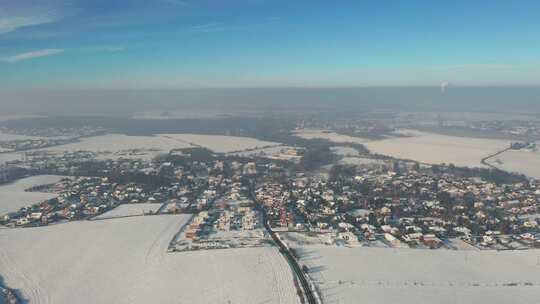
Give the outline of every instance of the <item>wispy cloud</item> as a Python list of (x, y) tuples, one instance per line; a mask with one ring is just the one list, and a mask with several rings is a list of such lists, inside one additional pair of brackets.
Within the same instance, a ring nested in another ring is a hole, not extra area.
[(4, 17), (0, 16), (0, 34), (11, 32), (21, 28), (49, 23), (56, 21), (58, 19), (53, 15), (48, 15), (46, 16), (20, 16)]
[(28, 52), (22, 53), (12, 56), (3, 58), (2, 61), (4, 62), (11, 63), (15, 63), (27, 60), (43, 57), (50, 56), (62, 53), (64, 52), (64, 49), (41, 49), (43, 50), (39, 50)]
[(210, 23), (198, 25), (191, 26), (186, 29), (188, 32), (215, 32), (224, 31), (228, 29), (228, 27), (223, 23), (216, 22), (214, 23)]

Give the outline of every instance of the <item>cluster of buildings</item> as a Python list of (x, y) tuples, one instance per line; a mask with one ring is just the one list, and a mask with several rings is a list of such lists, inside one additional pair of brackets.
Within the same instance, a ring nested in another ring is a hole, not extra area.
[(273, 230), (307, 232), (335, 235), (335, 240), (352, 239), (350, 243), (358, 241), (370, 244), (396, 247), (437, 248), (441, 247), (456, 248), (466, 244), (485, 249), (516, 249), (540, 247), (540, 216), (538, 208), (540, 197), (540, 185), (535, 181), (502, 185), (476, 178), (463, 178), (444, 173), (436, 173), (411, 169), (398, 173), (390, 169), (359, 169), (351, 176), (342, 175), (335, 180), (308, 177), (298, 174), (281, 183), (271, 182), (263, 184), (256, 192), (257, 199), (267, 211)]
[(540, 195), (540, 183), (533, 181), (505, 184), (487, 181), (408, 162), (397, 161), (392, 165), (368, 165), (335, 171), (327, 179), (316, 175), (307, 175), (293, 163), (265, 158), (213, 154), (195, 149), (188, 149), (151, 160), (124, 158), (112, 160), (99, 160), (90, 152), (65, 153), (61, 155), (35, 154), (20, 165), (33, 174), (59, 174), (80, 177), (64, 179), (46, 191), (58, 193), (57, 197), (2, 216), (0, 223), (9, 226), (26, 226), (45, 225), (55, 221), (91, 218), (123, 204), (153, 203), (160, 204), (159, 213), (193, 213), (194, 218), (171, 246), (171, 250), (190, 250), (264, 245), (267, 239), (263, 225), (267, 220), (274, 231), (331, 235), (330, 243), (363, 244), (379, 246), (429, 248), (471, 246), (494, 249), (516, 249), (540, 247), (540, 217), (538, 210)]
[[(23, 226), (21, 227), (47, 225), (59, 221), (89, 219), (102, 214), (122, 204), (154, 203), (160, 205), (159, 211), (172, 213), (189, 212), (206, 208), (208, 201), (214, 198), (216, 191), (207, 189), (207, 184), (193, 178), (189, 175), (185, 178), (164, 186), (150, 187), (146, 183), (122, 182), (118, 180), (112, 181), (111, 177), (89, 177), (65, 178), (59, 182), (51, 185), (44, 185), (26, 190), (56, 193), (57, 197), (38, 203), (4, 215), (0, 219), (0, 224), (12, 227)], [(152, 175), (144, 175), (151, 179)]]
[(225, 249), (230, 248), (264, 246), (270, 241), (262, 223), (262, 215), (254, 203), (249, 197), (249, 188), (240, 182), (234, 182), (227, 185), (226, 191), (210, 205), (208, 209), (195, 214), (192, 219), (187, 225), (185, 231), (182, 232), (171, 245), (169, 251), (183, 251), (213, 249)]

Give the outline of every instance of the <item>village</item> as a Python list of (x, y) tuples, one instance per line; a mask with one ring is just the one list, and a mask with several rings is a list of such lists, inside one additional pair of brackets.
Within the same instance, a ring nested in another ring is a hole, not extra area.
[(534, 180), (503, 184), (476, 177), (460, 177), (451, 166), (429, 166), (407, 161), (395, 161), (357, 166), (334, 165), (326, 178), (295, 170), (294, 163), (256, 156), (246, 157), (212, 154), (200, 147), (176, 152), (167, 156), (148, 161), (121, 158), (117, 160), (98, 161), (89, 154), (81, 152), (54, 157), (48, 156), (35, 157), (25, 163), (30, 172), (65, 175), (61, 182), (25, 189), (31, 191), (56, 193), (57, 197), (1, 215), (0, 224), (9, 227), (24, 227), (46, 225), (76, 220), (97, 220), (110, 217), (184, 213), (193, 214), (192, 220), (178, 234), (168, 247), (170, 251), (230, 248), (245, 246), (263, 246), (269, 243), (263, 224), (265, 216), (272, 229), (285, 237), (303, 233), (303, 241), (334, 245), (356, 246), (465, 249), (526, 249), (540, 246), (538, 203), (540, 196), (540, 184)]

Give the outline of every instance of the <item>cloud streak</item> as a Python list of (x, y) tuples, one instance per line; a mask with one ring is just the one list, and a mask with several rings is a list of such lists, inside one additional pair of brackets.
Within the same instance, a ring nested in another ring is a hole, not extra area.
[(11, 32), (21, 28), (49, 23), (56, 22), (57, 18), (53, 16), (25, 16), (3, 17), (0, 16), (0, 34), (3, 34)]
[(3, 62), (12, 63), (17, 63), (22, 61), (49, 56), (60, 54), (64, 52), (64, 49), (41, 49), (43, 50), (39, 50), (28, 52), (22, 53), (12, 56), (3, 58), (2, 60)]
[(215, 22), (217, 23), (210, 23), (192, 26), (186, 29), (189, 32), (205, 32), (203, 33), (210, 32), (217, 32), (224, 31), (228, 29), (223, 23)]

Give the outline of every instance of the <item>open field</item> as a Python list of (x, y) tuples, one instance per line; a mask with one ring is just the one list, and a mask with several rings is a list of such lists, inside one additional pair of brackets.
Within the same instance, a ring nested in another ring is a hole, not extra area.
[(502, 153), (493, 158), (489, 159), (489, 163), (495, 166), (500, 169), (511, 172), (515, 172), (520, 173), (533, 178), (540, 179), (540, 152), (533, 152), (525, 150), (510, 150)]
[(293, 132), (294, 135), (305, 139), (324, 139), (334, 143), (350, 143), (363, 144), (369, 141), (368, 139), (339, 134), (332, 131), (323, 130), (307, 129), (297, 130)]
[(494, 304), (513, 303), (517, 304), (534, 303), (540, 296), (540, 280), (538, 276), (540, 251), (536, 250), (520, 251), (465, 251), (371, 248), (359, 247), (352, 248), (316, 245), (297, 248), (302, 257), (300, 261), (310, 267), (310, 275), (316, 282), (324, 298), (324, 303), (356, 303), (361, 302), (383, 304), (389, 303), (416, 304), (441, 303), (445, 304), (468, 303), (489, 303)]
[(56, 195), (52, 193), (26, 192), (24, 190), (35, 186), (55, 183), (61, 180), (64, 176), (48, 175), (41, 175), (39, 176), (34, 176), (22, 179), (9, 184), (7, 184), (0, 186), (0, 215), (10, 212), (16, 211), (23, 207), (49, 199), (54, 198)]
[(0, 230), (0, 270), (7, 286), (20, 290), (30, 303), (133, 303), (299, 303), (289, 265), (274, 247), (203, 251), (179, 253), (167, 253), (167, 247), (174, 234), (188, 221), (190, 215), (162, 215), (94, 221), (74, 222), (46, 227)]
[(43, 137), (34, 136), (20, 135), (16, 134), (12, 134), (4, 133), (0, 131), (0, 142), (3, 141), (7, 141), (24, 140), (28, 140), (43, 139)]
[(260, 148), (281, 145), (278, 143), (259, 140), (254, 138), (233, 136), (212, 135), (192, 134), (160, 134), (159, 137), (174, 140), (183, 143), (203, 147), (218, 153), (223, 153), (238, 152), (249, 149), (255, 149)]
[[(70, 151), (68, 152), (85, 151), (90, 151), (103, 154), (99, 158), (108, 158), (115, 159), (120, 157), (129, 158), (151, 159), (159, 154), (166, 153), (173, 149), (186, 148), (191, 146), (185, 143), (157, 136), (130, 136), (119, 134), (106, 134), (108, 135), (97, 136), (84, 138), (79, 142), (42, 149), (44, 151), (59, 152)], [(132, 153), (133, 150), (140, 150), (136, 153)]]
[(22, 159), (22, 155), (19, 153), (0, 153), (0, 165), (4, 164), (4, 163), (17, 160), (21, 160)]
[(277, 143), (257, 140), (253, 138), (229, 136), (193, 134), (162, 134), (154, 136), (129, 136), (121, 134), (106, 134), (108, 135), (97, 136), (84, 138), (79, 142), (43, 149), (41, 150), (56, 153), (83, 151), (91, 151), (99, 154), (98, 158), (103, 159), (131, 158), (148, 160), (153, 158), (158, 155), (167, 153), (171, 150), (199, 146), (207, 148), (218, 153), (224, 153), (280, 145)]
[(162, 204), (158, 203), (140, 203), (136, 204), (123, 204), (98, 216), (97, 216), (92, 219), (105, 219), (121, 217), (130, 216), (142, 215), (150, 213), (154, 213), (160, 208)]
[(45, 117), (40, 115), (20, 114), (0, 114), (0, 122), (5, 121), (16, 120), (21, 119), (36, 118)]
[(365, 144), (369, 150), (375, 153), (387, 155), (398, 158), (408, 159), (431, 164), (452, 163), (457, 166), (476, 167), (484, 167), (481, 163), (481, 159), (491, 154), (501, 150), (509, 146), (510, 142), (505, 140), (484, 139), (450, 136), (415, 131), (411, 137), (401, 137), (368, 142)]
[(339, 160), (339, 164), (348, 165), (362, 166), (363, 165), (386, 165), (390, 166), (392, 164), (383, 160), (358, 157), (345, 157)]

